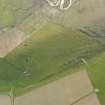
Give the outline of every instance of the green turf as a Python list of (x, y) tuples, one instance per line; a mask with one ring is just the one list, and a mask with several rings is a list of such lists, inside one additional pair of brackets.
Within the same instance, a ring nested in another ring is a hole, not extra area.
[[(68, 70), (72, 70), (70, 68), (74, 67), (80, 63), (81, 63), (81, 58), (85, 58), (87, 59), (89, 57), (95, 56), (95, 54), (99, 52), (103, 49), (99, 43), (98, 42), (79, 32), (75, 32), (70, 30), (65, 29), (65, 28), (55, 24), (49, 23), (43, 28), (39, 31), (35, 33), (34, 33), (24, 42), (9, 54), (4, 58), (0, 65), (0, 82), (4, 81), (9, 85), (3, 85), (3, 87), (9, 87), (8, 89), (10, 89), (10, 85), (11, 86), (15, 88), (16, 92), (16, 94), (21, 93), (25, 88), (26, 87), (33, 85), (36, 87), (40, 84), (44, 84), (46, 81), (50, 81), (55, 75), (59, 75), (60, 73), (64, 73), (70, 71)], [(6, 65), (7, 63), (7, 67)], [(7, 79), (6, 77), (7, 75)]]
[(96, 57), (90, 61), (89, 62), (87, 66), (86, 67), (87, 70), (90, 78), (92, 82), (95, 89), (99, 89), (101, 91), (97, 92), (97, 94), (101, 103), (101, 105), (105, 105), (105, 53), (100, 56)]
[[(13, 84), (13, 82), (17, 82), (15, 81), (17, 80), (19, 75), (21, 72), (21, 70), (20, 72), (18, 68), (18, 70), (12, 65), (8, 63), (6, 63), (8, 62), (3, 59), (0, 59), (0, 91), (10, 91), (11, 88)], [(13, 80), (13, 78), (14, 78), (14, 79)]]

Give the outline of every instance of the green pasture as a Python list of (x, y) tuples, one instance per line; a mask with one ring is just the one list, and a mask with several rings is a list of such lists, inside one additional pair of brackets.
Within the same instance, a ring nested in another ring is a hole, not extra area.
[(97, 94), (99, 98), (101, 105), (105, 105), (105, 53), (101, 54), (100, 56), (96, 57), (88, 62), (88, 65), (85, 66), (86, 70), (87, 68), (88, 74), (93, 84), (94, 88), (94, 89), (98, 89), (100, 91), (98, 92), (97, 93)]
[(101, 52), (103, 48), (100, 43), (99, 43), (93, 39), (80, 32), (75, 32), (71, 30), (65, 29), (65, 28), (55, 24), (51, 23), (49, 23), (37, 32), (32, 34), (30, 37), (19, 46), (10, 53), (4, 58), (1, 60), (0, 69), (0, 84), (4, 83), (6, 83), (0, 86), (1, 90), (3, 90), (3, 88), (2, 87), (10, 89), (10, 87), (14, 88), (16, 94), (19, 94), (28, 89), (32, 86), (37, 88), (40, 84), (44, 84), (47, 81), (54, 80), (55, 76), (60, 75), (58, 74), (64, 73), (64, 74), (69, 71), (74, 71), (70, 68), (74, 68), (81, 63), (82, 63), (81, 59), (83, 58), (87, 59), (94, 56), (100, 52)]

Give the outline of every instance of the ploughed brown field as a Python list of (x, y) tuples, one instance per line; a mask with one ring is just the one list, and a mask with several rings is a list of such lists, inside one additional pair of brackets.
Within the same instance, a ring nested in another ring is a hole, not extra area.
[(26, 39), (27, 36), (22, 32), (18, 30), (14, 29), (10, 30), (9, 29), (5, 29), (5, 30), (0, 31), (0, 57), (4, 57), (5, 56), (15, 48), (22, 42)]

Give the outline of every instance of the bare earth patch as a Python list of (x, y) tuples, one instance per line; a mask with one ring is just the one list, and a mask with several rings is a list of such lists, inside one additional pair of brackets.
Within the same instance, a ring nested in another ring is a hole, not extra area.
[[(80, 101), (77, 102), (76, 104), (74, 104), (74, 105), (100, 105), (100, 103), (99, 103), (98, 99), (95, 93), (92, 94), (80, 100)], [(73, 105), (73, 104), (72, 104)]]
[(22, 42), (26, 39), (27, 36), (22, 32), (16, 29), (8, 30), (5, 29), (5, 30), (0, 31), (0, 57), (4, 57), (5, 56), (15, 48)]
[(0, 105), (11, 105), (11, 100), (9, 96), (7, 95), (0, 95)]
[(36, 90), (19, 97), (18, 96), (15, 100), (15, 105), (100, 105), (97, 99), (96, 95), (89, 79), (87, 75), (86, 71), (80, 71), (82, 72), (78, 72), (69, 76), (67, 76), (61, 79), (47, 85), (40, 88)]

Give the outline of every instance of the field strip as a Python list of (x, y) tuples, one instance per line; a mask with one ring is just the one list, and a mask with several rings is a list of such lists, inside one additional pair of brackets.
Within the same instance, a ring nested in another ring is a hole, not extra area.
[(5, 94), (0, 94), (0, 105), (11, 105), (11, 100), (9, 95)]
[(69, 105), (74, 105), (80, 101), (84, 99), (94, 93), (94, 91), (91, 92), (79, 98)]
[[(24, 95), (16, 98), (15, 101), (15, 105), (31, 105), (29, 104), (34, 105), (53, 105), (51, 104), (56, 105), (75, 105), (72, 103), (76, 102), (76, 103), (83, 98), (87, 96), (92, 94), (93, 92), (93, 88), (89, 79), (87, 75), (86, 71), (82, 71), (78, 72), (69, 76), (67, 76), (59, 80), (55, 81), (54, 82), (40, 88), (34, 91), (27, 93)], [(98, 105), (100, 104), (95, 104)]]
[(6, 30), (4, 30), (1, 32), (0, 33), (0, 57), (4, 57), (5, 56), (15, 48), (29, 36), (25, 35), (25, 33), (20, 31), (16, 29), (8, 30), (4, 29)]
[[(81, 97), (75, 101), (71, 104), (69, 105), (84, 105), (83, 103), (85, 103), (85, 105), (95, 105), (100, 105), (100, 103), (96, 94), (94, 90), (93, 91)], [(90, 103), (89, 104), (89, 102), (90, 102)]]
[(74, 104), (71, 105), (100, 105), (100, 103), (97, 97), (96, 93), (94, 93), (90, 95), (77, 102)]
[[(55, 81), (54, 82), (40, 88), (36, 90), (25, 94), (25, 95), (18, 97), (15, 98), (14, 101), (13, 105), (45, 105), (53, 105), (51, 104), (58, 105), (100, 105), (100, 104), (98, 100), (97, 96), (86, 73), (86, 71), (81, 71), (76, 73), (75, 73), (69, 76), (67, 76), (59, 80)], [(0, 94), (0, 105), (2, 102), (2, 105), (11, 105), (11, 100), (9, 95), (7, 94)]]

